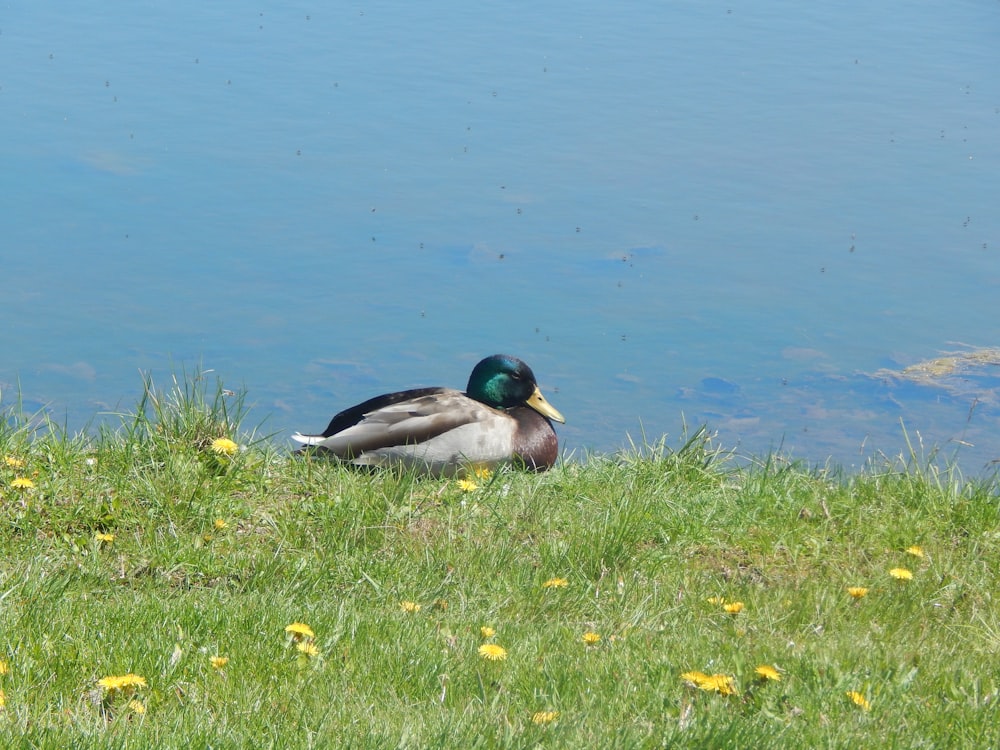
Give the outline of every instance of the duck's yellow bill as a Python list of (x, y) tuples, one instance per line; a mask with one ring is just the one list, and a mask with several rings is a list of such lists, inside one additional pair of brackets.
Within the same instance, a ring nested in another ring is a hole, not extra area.
[(537, 386), (531, 396), (527, 399), (525, 403), (547, 418), (565, 424), (565, 420), (561, 413), (548, 403)]

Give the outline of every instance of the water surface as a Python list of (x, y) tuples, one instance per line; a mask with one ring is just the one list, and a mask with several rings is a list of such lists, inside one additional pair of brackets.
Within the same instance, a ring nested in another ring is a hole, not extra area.
[(0, 379), (7, 404), (18, 386), (26, 403), (80, 430), (100, 413), (134, 405), (144, 370), (165, 384), (172, 369), (204, 367), (248, 394), (253, 416), (279, 435), (322, 428), (334, 411), (380, 392), (427, 384), (463, 386), (474, 362), (493, 351), (513, 352), (531, 363), (550, 399), (570, 420), (559, 432), (569, 451), (612, 450), (641, 435), (677, 442), (683, 425), (708, 424), (722, 443), (756, 455), (779, 447), (798, 458), (855, 465), (875, 451), (894, 455), (906, 446), (902, 430), (958, 455), (969, 474), (1000, 458), (996, 367), (985, 366), (945, 389), (875, 375), (970, 347), (998, 347), (1000, 156), (1000, 8), (980, 3), (815, 6), (772, 0), (748, 7), (696, 2), (638, 2), (598, 8), (563, 2), (472, 8), (453, 2), (352, 4), (334, 8), (291, 1), (278, 8), (180, 2), (167, 6), (113, 0), (87, 12), (42, 4), (6, 8), (0, 19), (0, 143), (4, 238)]

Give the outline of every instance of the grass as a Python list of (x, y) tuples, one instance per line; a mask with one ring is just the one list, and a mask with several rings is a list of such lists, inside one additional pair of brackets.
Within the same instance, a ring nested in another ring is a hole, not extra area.
[[(1000, 653), (1000, 523), (996, 480), (961, 481), (954, 473), (910, 461), (850, 475), (769, 459), (737, 465), (698, 432), (676, 449), (660, 445), (559, 466), (545, 475), (500, 472), (465, 490), (457, 482), (351, 471), (331, 462), (290, 455), (263, 436), (243, 431), (243, 397), (187, 375), (160, 393), (151, 382), (134, 412), (120, 415), (120, 427), (72, 437), (12, 408), (0, 424), (0, 660), (0, 743), (5, 747), (414, 747), (756, 747), (855, 747), (877, 738), (884, 747), (985, 747), (999, 744)], [(107, 690), (99, 680), (133, 674), (146, 684)], [(306, 623), (315, 635), (296, 642), (285, 626)], [(506, 658), (489, 660), (479, 653), (485, 643), (502, 647)], [(763, 680), (754, 671), (763, 664), (776, 668), (781, 680)], [(699, 688), (689, 672), (725, 676)], [(220, 438), (233, 438), (242, 448), (230, 456)], [(892, 568), (908, 569), (912, 580), (894, 580)], [(848, 586), (867, 587), (863, 598), (852, 598)]]

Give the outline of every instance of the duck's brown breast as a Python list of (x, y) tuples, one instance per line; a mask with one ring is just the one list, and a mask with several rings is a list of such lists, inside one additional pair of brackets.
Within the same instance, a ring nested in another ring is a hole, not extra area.
[(536, 471), (545, 471), (553, 466), (558, 456), (558, 439), (550, 421), (530, 407), (517, 407), (509, 410), (508, 415), (515, 419), (517, 425), (513, 435), (512, 453), (515, 459), (521, 461), (526, 468)]

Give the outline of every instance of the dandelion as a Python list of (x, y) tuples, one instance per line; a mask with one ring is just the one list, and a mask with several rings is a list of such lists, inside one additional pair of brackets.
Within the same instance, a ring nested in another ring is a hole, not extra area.
[(24, 468), (26, 462), (22, 459), (12, 456), (6, 456), (4, 459), (4, 464), (8, 467), (13, 469), (17, 469)]
[(481, 657), (489, 661), (501, 661), (507, 659), (507, 650), (500, 646), (501, 645), (489, 643), (491, 644), (485, 644), (479, 647), (478, 652)]
[(736, 694), (737, 692), (735, 681), (733, 677), (721, 674), (708, 675), (699, 671), (692, 671), (681, 674), (681, 678), (692, 686), (705, 691), (717, 692), (722, 695), (726, 696)]
[(218, 531), (222, 531), (228, 528), (229, 525), (224, 519), (218, 518), (213, 523), (214, 528)]
[(582, 639), (585, 644), (589, 646), (595, 645), (601, 640), (601, 636), (595, 632), (590, 631), (583, 634)]
[(852, 586), (847, 588), (847, 591), (852, 598), (856, 599), (860, 599), (864, 597), (868, 594), (869, 590), (868, 587)]
[(744, 608), (744, 602), (731, 602), (723, 605), (723, 609), (729, 614), (739, 614)]
[(102, 532), (95, 533), (95, 540), (99, 543), (104, 543), (109, 544), (114, 542), (115, 538), (114, 534)]
[(0, 709), (4, 708), (6, 704), (6, 697), (5, 693), (1, 688), (0, 691)]
[(458, 488), (463, 492), (470, 493), (478, 489), (478, 485), (474, 481), (466, 479), (460, 479), (457, 483)]
[(487, 639), (492, 638), (496, 633), (495, 628), (488, 626), (482, 626), (480, 629), (480, 633), (482, 638)]
[(306, 639), (313, 639), (315, 635), (311, 628), (307, 624), (300, 622), (294, 622), (285, 627), (285, 632), (289, 634), (291, 638), (294, 642), (300, 642)]
[(132, 711), (135, 715), (144, 715), (146, 712), (146, 708), (144, 704), (138, 700), (134, 699), (129, 701), (127, 705), (128, 709)]
[(556, 721), (559, 717), (560, 713), (557, 711), (541, 711), (533, 714), (532, 717), (532, 722), (537, 725), (544, 725)]
[(709, 676), (699, 671), (690, 671), (681, 674), (681, 679), (693, 686), (697, 687), (704, 680)]
[(228, 438), (217, 438), (211, 442), (211, 450), (218, 455), (232, 456), (238, 451), (239, 447), (237, 443)]
[(11, 481), (11, 488), (22, 490), (34, 489), (35, 483), (30, 478), (24, 477), (18, 477)]
[(924, 552), (920, 546), (914, 545), (907, 548), (906, 552), (911, 555), (918, 558), (925, 558)]
[(443, 612), (447, 611), (449, 605), (447, 600), (443, 598), (436, 598), (433, 603), (432, 606), (435, 610)]
[(142, 677), (132, 673), (119, 676), (110, 676), (102, 678), (98, 681), (98, 685), (106, 690), (110, 695), (118, 691), (131, 691), (148, 686), (146, 680)]
[(724, 696), (734, 695), (738, 692), (734, 678), (728, 675), (716, 674), (711, 677), (712, 683), (711, 689), (713, 689), (720, 694)]
[(222, 656), (216, 655), (209, 658), (212, 667), (220, 671), (224, 666), (225, 667), (230, 658)]
[(762, 681), (781, 681), (781, 676), (777, 669), (769, 665), (760, 665), (755, 669), (755, 673)]
[(870, 710), (871, 707), (869, 702), (862, 693), (855, 691), (847, 691), (846, 696), (857, 706), (866, 711)]
[(905, 581), (912, 580), (913, 576), (912, 572), (905, 568), (894, 568), (889, 571), (889, 575), (896, 580)]
[(411, 601), (401, 601), (399, 604), (402, 610), (407, 613), (412, 614), (419, 612), (421, 608), (421, 605), (415, 602)]
[(713, 596), (706, 599), (709, 604), (718, 605), (724, 605), (725, 601), (724, 597), (720, 596)]
[(543, 588), (564, 588), (568, 586), (568, 581), (566, 578), (556, 577), (545, 581), (542, 585)]
[(0, 676), (5, 675), (9, 673), (9, 663), (5, 660), (0, 660)]
[(487, 480), (491, 478), (493, 473), (488, 467), (476, 467), (473, 472), (475, 476), (481, 480)]
[(316, 657), (320, 653), (318, 648), (311, 640), (306, 642), (301, 642), (296, 645), (296, 649), (307, 657)]

